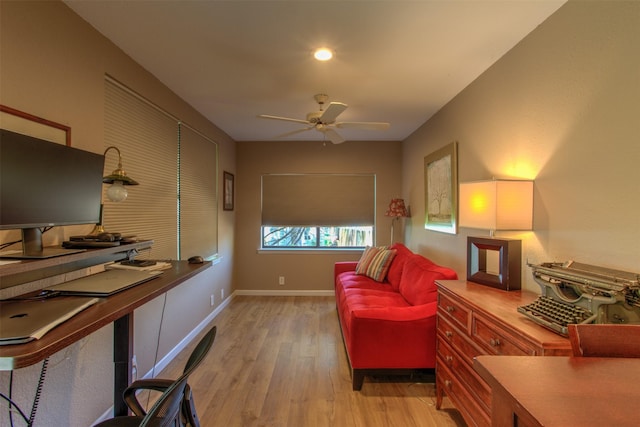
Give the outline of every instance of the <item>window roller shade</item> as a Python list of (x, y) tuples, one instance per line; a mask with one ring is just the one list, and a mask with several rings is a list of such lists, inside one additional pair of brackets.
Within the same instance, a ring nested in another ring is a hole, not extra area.
[(279, 175), (262, 175), (262, 226), (355, 226), (374, 225), (375, 215), (375, 175), (309, 174), (301, 174)]

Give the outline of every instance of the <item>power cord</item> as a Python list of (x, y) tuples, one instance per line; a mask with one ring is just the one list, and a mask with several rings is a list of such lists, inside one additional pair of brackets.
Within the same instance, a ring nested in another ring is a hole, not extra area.
[(28, 427), (32, 427), (34, 422), (46, 374), (49, 359), (47, 357), (43, 362), (31, 411), (29, 419), (12, 398), (13, 380), (13, 371), (10, 372), (9, 387), (9, 397), (2, 393), (0, 393), (0, 397), (8, 402), (8, 413), (11, 427), (14, 427), (13, 413), (17, 411), (27, 425)]
[[(162, 329), (165, 310), (168, 296), (168, 292), (165, 292), (159, 327), (155, 352), (154, 361), (151, 374), (151, 378), (155, 378), (155, 370), (157, 363), (158, 356), (159, 350), (160, 338)], [(149, 390), (147, 393), (147, 402), (146, 407), (149, 409), (151, 392)]]

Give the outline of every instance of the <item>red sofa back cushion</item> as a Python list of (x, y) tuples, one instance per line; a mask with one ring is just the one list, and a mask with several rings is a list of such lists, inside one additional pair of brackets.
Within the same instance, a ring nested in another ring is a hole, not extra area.
[(411, 255), (414, 253), (404, 245), (400, 243), (395, 243), (389, 248), (396, 250), (396, 255), (394, 259), (389, 268), (387, 275), (387, 280), (395, 291), (399, 291), (400, 284), (405, 261)]
[(437, 289), (435, 284), (435, 280), (444, 279), (449, 279), (453, 280), (457, 279), (457, 275), (454, 270), (440, 266), (421, 256), (416, 254), (412, 254), (405, 260), (399, 287), (400, 292), (407, 302), (415, 306), (437, 301)]

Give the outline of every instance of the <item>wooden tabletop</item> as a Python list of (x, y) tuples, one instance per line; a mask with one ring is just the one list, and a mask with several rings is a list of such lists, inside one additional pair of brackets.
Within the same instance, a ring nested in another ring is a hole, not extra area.
[(156, 297), (163, 294), (198, 273), (211, 266), (211, 262), (206, 262), (202, 264), (190, 264), (186, 261), (172, 261), (170, 269), (164, 270), (159, 277), (103, 299), (59, 325), (47, 333), (40, 339), (24, 344), (0, 346), (0, 370), (8, 370), (22, 368), (34, 364), (59, 351), (117, 319), (132, 312), (137, 308)]
[(501, 392), (514, 408), (525, 412), (526, 417), (536, 420), (539, 425), (559, 427), (567, 427), (638, 426), (638, 416), (635, 411), (635, 406), (640, 400), (640, 358), (607, 358), (554, 356), (548, 357), (508, 356), (478, 356), (474, 363), (474, 368), (491, 387), (494, 392)]

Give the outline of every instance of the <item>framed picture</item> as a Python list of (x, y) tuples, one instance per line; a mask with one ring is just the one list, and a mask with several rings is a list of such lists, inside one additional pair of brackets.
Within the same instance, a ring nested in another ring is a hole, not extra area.
[(425, 229), (457, 235), (457, 142), (452, 142), (446, 146), (428, 155), (424, 159), (425, 197)]
[(71, 127), (45, 119), (4, 105), (0, 105), (0, 128), (25, 135), (48, 141), (71, 146)]
[(223, 210), (230, 211), (234, 210), (234, 175), (228, 172), (223, 171)]

